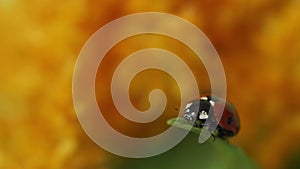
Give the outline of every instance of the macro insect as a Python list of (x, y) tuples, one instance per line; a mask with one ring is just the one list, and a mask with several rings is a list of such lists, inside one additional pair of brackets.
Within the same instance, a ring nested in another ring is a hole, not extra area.
[[(224, 100), (214, 96), (206, 95), (191, 101), (186, 104), (184, 118), (195, 127), (202, 128), (206, 125), (211, 132), (213, 136), (216, 137), (222, 138), (235, 136), (239, 132), (240, 126), (239, 118), (235, 108), (230, 102)], [(220, 119), (216, 129), (211, 128), (212, 123), (217, 123), (217, 119)], [(224, 103), (224, 108), (222, 111), (221, 106)]]

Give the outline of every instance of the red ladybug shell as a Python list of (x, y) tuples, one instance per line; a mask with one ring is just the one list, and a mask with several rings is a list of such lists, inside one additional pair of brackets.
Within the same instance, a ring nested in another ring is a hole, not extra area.
[(221, 131), (219, 131), (222, 135), (222, 131), (223, 132), (227, 133), (224, 135), (235, 135), (239, 132), (240, 126), (239, 118), (237, 113), (234, 107), (231, 103), (227, 102), (226, 101), (224, 109), (222, 115), (222, 116), (220, 119), (221, 111), (221, 105), (222, 101), (219, 100), (218, 102), (217, 100), (213, 107), (214, 111), (213, 110), (215, 118), (216, 119), (220, 118), (219, 125)]

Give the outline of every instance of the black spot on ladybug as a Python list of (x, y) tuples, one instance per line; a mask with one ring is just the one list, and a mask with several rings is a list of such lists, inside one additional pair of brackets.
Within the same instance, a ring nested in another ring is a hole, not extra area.
[(233, 120), (232, 117), (228, 117), (227, 122), (229, 124), (231, 124)]

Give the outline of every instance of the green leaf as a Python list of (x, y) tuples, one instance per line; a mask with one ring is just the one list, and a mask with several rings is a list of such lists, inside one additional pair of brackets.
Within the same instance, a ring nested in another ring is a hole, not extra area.
[(176, 127), (188, 130), (190, 129), (190, 132), (192, 132), (196, 134), (200, 134), (201, 130), (200, 128), (194, 127), (191, 128), (191, 124), (186, 121), (185, 119), (181, 118), (173, 118), (169, 120), (168, 119), (167, 124), (171, 126), (172, 125)]
[(190, 132), (180, 143), (170, 150), (162, 154), (152, 157), (140, 159), (133, 159), (117, 157), (112, 158), (110, 162), (114, 164), (114, 166), (110, 165), (110, 168), (117, 169), (202, 169), (200, 168), (207, 169), (256, 169), (258, 168), (254, 162), (250, 159), (246, 155), (243, 150), (236, 146), (232, 145), (225, 140), (217, 138), (216, 139), (210, 138), (205, 142), (200, 144), (198, 141), (199, 134), (202, 130), (200, 128), (192, 127), (183, 119), (171, 119), (167, 121), (167, 124), (172, 125), (185, 130), (191, 128)]

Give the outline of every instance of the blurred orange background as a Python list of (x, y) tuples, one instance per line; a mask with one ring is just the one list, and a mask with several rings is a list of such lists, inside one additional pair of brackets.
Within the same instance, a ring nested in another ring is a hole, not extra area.
[[(220, 56), (226, 73), (228, 98), (237, 108), (241, 122), (241, 131), (231, 142), (243, 148), (247, 154), (263, 168), (277, 169), (290, 167), (300, 154), (300, 107), (298, 95), (300, 91), (300, 1), (296, 0), (278, 1), (280, 0), (250, 1), (243, 0), (235, 1), (228, 0), (218, 1), (204, 0), (198, 1), (162, 0), (150, 1), (130, 0), (126, 1), (112, 0), (95, 1), (69, 0), (60, 2), (47, 0), (41, 1), (1, 0), (0, 5), (0, 48), (1, 52), (0, 73), (1, 82), (0, 87), (0, 168), (83, 168), (107, 168), (104, 164), (108, 154), (90, 140), (81, 127), (77, 119), (72, 102), (72, 76), (75, 62), (81, 48), (89, 37), (98, 29), (105, 24), (124, 15), (149, 11), (171, 13), (186, 19), (199, 27), (208, 37), (214, 45)], [(108, 111), (116, 112), (110, 99), (105, 99), (109, 92), (105, 87), (109, 82), (109, 77), (98, 74), (98, 80), (104, 80), (107, 84), (100, 85), (96, 90), (100, 105), (105, 105), (106, 115), (115, 128), (132, 136), (144, 137), (162, 132), (167, 128), (164, 121), (174, 116), (177, 112), (172, 112), (178, 103), (178, 89), (171, 78), (165, 75), (160, 75), (158, 81), (155, 85), (143, 80), (143, 76), (138, 76), (132, 86), (131, 98), (134, 104), (139, 108), (143, 109), (149, 106), (146, 100), (150, 90), (157, 87), (165, 89), (169, 100), (164, 116), (157, 121), (160, 125), (154, 125), (150, 124), (139, 126), (145, 129), (143, 133), (134, 125), (123, 119), (116, 113), (110, 116)], [(145, 37), (151, 39), (146, 41), (144, 37), (133, 37), (113, 48), (106, 59), (110, 63), (100, 68), (110, 72), (109, 66), (117, 63), (125, 56), (138, 49), (149, 47), (158, 47), (170, 50), (184, 58), (193, 54), (181, 44), (161, 37)], [(204, 67), (202, 72), (193, 72), (199, 77), (198, 82), (202, 91), (210, 89)], [(145, 76), (157, 76), (160, 72), (148, 71)]]

